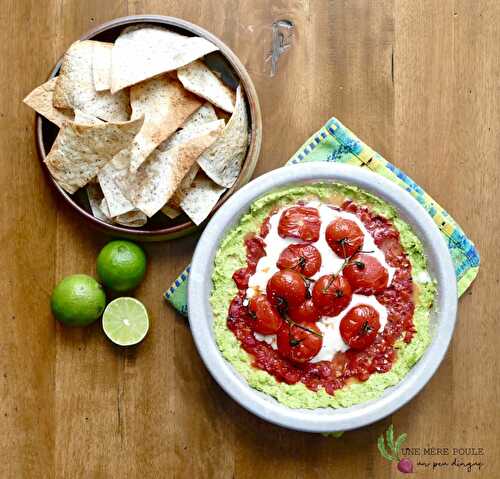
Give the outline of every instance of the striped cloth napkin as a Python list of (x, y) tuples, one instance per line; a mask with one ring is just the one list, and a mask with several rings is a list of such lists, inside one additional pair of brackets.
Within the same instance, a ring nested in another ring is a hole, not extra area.
[[(389, 179), (409, 192), (426, 210), (435, 222), (446, 240), (456, 271), (459, 297), (465, 292), (477, 275), (480, 261), (478, 252), (473, 242), (468, 238), (460, 227), (447, 212), (428, 195), (424, 190), (405, 174), (364, 143), (340, 122), (335, 118), (331, 118), (321, 129), (309, 138), (287, 164), (294, 164), (302, 162), (324, 161), (344, 163), (367, 168)], [(171, 286), (163, 295), (180, 314), (187, 316), (187, 283), (189, 275), (189, 265), (178, 277)]]

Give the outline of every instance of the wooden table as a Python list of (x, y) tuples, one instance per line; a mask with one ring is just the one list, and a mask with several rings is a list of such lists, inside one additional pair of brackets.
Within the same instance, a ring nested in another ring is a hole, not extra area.
[[(500, 3), (496, 0), (395, 0), (351, 1), (295, 0), (284, 1), (193, 0), (2, 0), (0, 11), (0, 150), (2, 154), (0, 177), (1, 238), (0, 321), (0, 478), (51, 477), (72, 478), (128, 477), (279, 478), (308, 477), (379, 478), (398, 477), (398, 471), (377, 452), (376, 439), (391, 424), (408, 435), (407, 447), (483, 447), (483, 456), (462, 456), (462, 461), (482, 461), (482, 470), (473, 474), (439, 466), (433, 472), (417, 467), (418, 477), (499, 477), (499, 419), (498, 342), (499, 243), (498, 186), (500, 179)], [(60, 203), (44, 178), (36, 153), (33, 132), (34, 115), (20, 100), (34, 87), (44, 81), (57, 58), (83, 32), (111, 18), (138, 13), (156, 13), (182, 17), (203, 26), (222, 38), (240, 57), (252, 75), (260, 97), (264, 121), (263, 149), (256, 175), (282, 165), (311, 133), (334, 114), (380, 153), (406, 171), (457, 219), (479, 246), (483, 267), (474, 285), (460, 301), (458, 326), (445, 361), (421, 395), (390, 418), (337, 439), (292, 432), (264, 423), (235, 404), (211, 379), (196, 352), (187, 323), (162, 300), (162, 292), (189, 260), (198, 237), (145, 246), (150, 258), (148, 276), (136, 294), (149, 308), (153, 324), (148, 337), (136, 350), (117, 349), (108, 342), (97, 324), (86, 329), (66, 329), (55, 322), (49, 310), (49, 296), (56, 281), (73, 272), (94, 274), (96, 255), (108, 238), (86, 229), (79, 219)], [(274, 20), (289, 19), (295, 24), (292, 46), (279, 58), (277, 75), (271, 77), (265, 59), (269, 52)], [(454, 458), (426, 455), (415, 459), (440, 462)]]

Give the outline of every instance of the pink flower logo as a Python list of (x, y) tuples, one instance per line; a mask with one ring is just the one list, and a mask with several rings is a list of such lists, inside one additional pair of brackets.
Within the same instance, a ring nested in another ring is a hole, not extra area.
[(385, 433), (379, 436), (377, 443), (378, 449), (381, 455), (390, 462), (397, 462), (397, 469), (402, 473), (408, 474), (413, 472), (413, 462), (408, 458), (401, 458), (401, 447), (407, 438), (407, 433), (402, 434), (394, 441), (394, 429), (392, 423)]

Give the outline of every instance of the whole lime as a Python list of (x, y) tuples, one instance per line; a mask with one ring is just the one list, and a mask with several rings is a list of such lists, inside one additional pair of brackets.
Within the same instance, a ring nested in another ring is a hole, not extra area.
[(105, 245), (99, 254), (97, 261), (97, 272), (104, 285), (117, 292), (123, 292), (128, 291), (136, 287), (142, 280), (145, 274), (147, 261), (145, 253), (143, 249), (135, 243), (124, 240), (114, 240)]
[(51, 308), (56, 318), (62, 323), (73, 326), (85, 326), (95, 321), (101, 316), (106, 304), (106, 296), (100, 284), (93, 278), (84, 274), (77, 274), (68, 276), (59, 282), (52, 293), (51, 300)]

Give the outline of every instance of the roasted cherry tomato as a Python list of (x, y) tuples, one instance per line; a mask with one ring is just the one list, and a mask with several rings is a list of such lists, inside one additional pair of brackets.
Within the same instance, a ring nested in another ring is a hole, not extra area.
[(261, 237), (264, 238), (266, 237), (270, 230), (270, 217), (268, 216), (261, 225), (260, 232), (259, 232)]
[(277, 341), (278, 351), (280, 355), (296, 363), (303, 363), (308, 361), (318, 354), (321, 348), (323, 340), (321, 333), (317, 326), (311, 323), (303, 324), (296, 324), (290, 325), (285, 322), (277, 334)]
[(247, 259), (251, 262), (257, 263), (260, 258), (266, 256), (266, 245), (265, 241), (261, 238), (255, 235), (251, 235), (245, 239), (245, 244), (247, 252)]
[(321, 255), (317, 248), (309, 244), (291, 244), (281, 254), (277, 262), (277, 267), (280, 269), (290, 269), (298, 272), (308, 277), (312, 276), (319, 271), (321, 264)]
[(350, 284), (354, 292), (369, 295), (382, 292), (388, 286), (388, 272), (377, 259), (372, 256), (362, 253), (354, 255), (344, 269), (343, 274)]
[(229, 306), (228, 315), (228, 321), (234, 321), (242, 317), (245, 318), (248, 316), (248, 312), (247, 308), (243, 306), (243, 295), (236, 295), (231, 302)]
[(252, 273), (247, 267), (245, 268), (241, 268), (237, 270), (233, 273), (232, 278), (236, 285), (239, 290), (246, 290), (248, 287), (248, 281)]
[(362, 350), (371, 345), (374, 341), (380, 327), (379, 314), (372, 306), (362, 304), (355, 307), (348, 311), (346, 315), (342, 319), (340, 323), (340, 333), (345, 343), (353, 349)]
[(303, 239), (303, 241), (314, 242), (318, 241), (320, 232), (321, 221), (320, 220), (319, 212), (316, 208), (301, 206), (294, 206), (285, 210), (281, 215), (278, 227), (278, 234), (282, 237), (290, 237)]
[(299, 306), (306, 299), (307, 289), (304, 278), (298, 273), (292, 270), (280, 270), (273, 275), (268, 282), (266, 289), (267, 295), (272, 304), (282, 313), (288, 310), (289, 307)]
[(351, 287), (348, 281), (342, 276), (330, 274), (320, 277), (315, 283), (312, 294), (312, 299), (314, 304), (321, 314), (328, 316), (336, 316), (350, 303), (352, 295)]
[(327, 228), (325, 234), (327, 243), (337, 255), (342, 258), (346, 258), (353, 255), (362, 247), (364, 240), (363, 232), (355, 222), (348, 219), (341, 218), (337, 218), (330, 223)]
[(281, 328), (283, 320), (278, 312), (268, 299), (266, 295), (262, 294), (250, 298), (248, 308), (249, 315), (251, 319), (250, 324), (253, 330), (261, 334), (267, 335), (270, 334), (275, 334)]
[(300, 323), (308, 322), (309, 323), (318, 321), (321, 315), (311, 299), (305, 299), (307, 300), (298, 306), (288, 308), (288, 314), (291, 319), (295, 322)]

